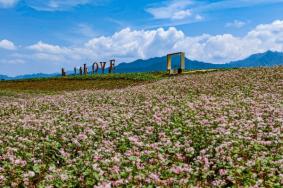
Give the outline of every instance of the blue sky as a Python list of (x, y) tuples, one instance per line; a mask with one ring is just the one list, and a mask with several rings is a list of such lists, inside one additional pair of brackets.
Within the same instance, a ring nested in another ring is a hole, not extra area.
[(104, 61), (115, 58), (120, 62), (128, 62), (140, 58), (145, 59), (156, 56), (163, 56), (167, 53), (181, 50), (186, 52), (187, 57), (194, 59), (215, 63), (223, 63), (243, 58), (251, 54), (268, 50), (283, 51), (283, 0), (138, 0), (134, 1), (120, 0), (34, 0), (0, 0), (0, 74), (13, 76), (15, 75), (41, 72), (46, 73), (58, 72), (61, 67), (72, 70), (74, 66), (95, 61)]

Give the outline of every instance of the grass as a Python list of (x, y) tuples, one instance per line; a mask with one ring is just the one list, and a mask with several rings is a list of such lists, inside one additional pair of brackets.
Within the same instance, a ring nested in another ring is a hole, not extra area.
[(0, 82), (0, 96), (7, 95), (11, 96), (12, 95), (23, 93), (36, 94), (53, 94), (64, 91), (88, 90), (99, 89), (117, 89), (135, 85), (143, 83), (142, 81), (124, 80), (74, 80), (58, 79), (54, 80), (53, 79), (49, 80), (27, 81), (13, 82), (15, 81), (9, 82)]
[(104, 89), (108, 90), (113, 89), (119, 89), (127, 87), (150, 82), (162, 79), (163, 75), (162, 73), (129, 73), (127, 74), (112, 74), (98, 75), (76, 76), (59, 77), (47, 78), (38, 78), (22, 80), (0, 81), (0, 96), (15, 96), (23, 94), (56, 94), (63, 91), (91, 90), (95, 90)]
[(165, 72), (145, 72), (143, 73), (128, 73), (108, 74), (97, 74), (91, 75), (93, 74), (85, 75), (81, 75), (83, 76), (77, 75), (69, 75), (65, 77), (58, 76), (56, 77), (40, 78), (36, 78), (17, 80), (11, 80), (15, 82), (24, 81), (34, 81), (53, 80), (126, 80), (143, 81), (147, 81), (158, 80), (165, 76)]
[[(38, 78), (18, 80), (4, 81), (0, 81), (0, 97), (3, 96), (15, 97), (19, 95), (26, 95), (24, 94), (33, 95), (50, 95), (57, 94), (64, 91), (94, 90), (104, 89), (108, 90), (113, 89), (119, 89), (137, 85), (152, 82), (166, 78), (168, 78), (167, 72), (149, 72), (147, 73), (134, 73), (112, 74), (101, 74), (77, 76), (73, 76), (45, 78)], [(201, 74), (211, 72), (220, 71), (215, 69), (210, 70), (188, 71), (183, 74)]]

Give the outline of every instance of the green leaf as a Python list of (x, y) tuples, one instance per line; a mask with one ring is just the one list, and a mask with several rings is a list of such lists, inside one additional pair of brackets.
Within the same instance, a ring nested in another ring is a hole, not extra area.
[(40, 173), (41, 172), (40, 165), (36, 164), (33, 166), (33, 171), (36, 173)]
[(136, 160), (136, 157), (135, 156), (131, 156), (130, 155), (129, 160), (134, 161)]

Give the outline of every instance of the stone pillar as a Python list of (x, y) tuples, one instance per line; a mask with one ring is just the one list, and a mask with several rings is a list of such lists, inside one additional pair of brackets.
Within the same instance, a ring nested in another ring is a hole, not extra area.
[(87, 66), (88, 65), (84, 64), (84, 75), (87, 75), (88, 73)]
[(77, 69), (78, 68), (74, 67), (74, 75), (77, 75)]
[(80, 75), (83, 75), (83, 71), (81, 66), (79, 70), (80, 71)]
[(97, 74), (99, 67), (98, 63), (94, 62), (96, 63), (93, 63), (92, 68), (92, 74)]
[(65, 77), (66, 75), (66, 73), (63, 67), (61, 71), (62, 72), (62, 76)]
[(182, 51), (180, 55), (181, 61), (181, 67), (182, 73), (185, 69), (185, 53), (183, 52)]
[(110, 60), (110, 62), (109, 73), (112, 73), (115, 68), (115, 60), (113, 59), (114, 60)]
[(169, 74), (171, 74), (171, 70), (172, 70), (171, 66), (172, 60), (171, 55), (167, 55), (167, 70)]
[(104, 73), (106, 62), (100, 62), (102, 73), (103, 75)]

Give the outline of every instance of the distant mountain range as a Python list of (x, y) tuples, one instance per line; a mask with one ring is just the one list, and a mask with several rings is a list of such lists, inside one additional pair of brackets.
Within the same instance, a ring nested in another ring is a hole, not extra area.
[[(283, 52), (278, 52), (268, 51), (264, 53), (260, 53), (252, 55), (245, 59), (224, 64), (215, 64), (198, 61), (190, 60), (186, 58), (185, 63), (186, 69), (191, 70), (209, 69), (232, 68), (256, 67), (263, 67), (270, 66), (283, 65)], [(129, 63), (121, 63), (116, 66), (115, 72), (118, 73), (141, 72), (145, 72), (164, 71), (166, 70), (166, 56), (162, 57), (157, 57), (145, 60), (137, 60), (133, 62)], [(60, 73), (48, 74), (44, 74), (38, 73), (40, 74), (23, 75), (15, 77), (9, 77), (4, 75), (0, 75), (0, 80), (21, 79), (38, 78), (45, 77), (49, 77), (60, 76)], [(172, 67), (177, 67), (178, 57), (174, 57), (172, 60)], [(73, 74), (70, 70), (69, 74)], [(106, 69), (105, 72), (109, 72)]]
[[(155, 57), (157, 58), (153, 58), (146, 60), (137, 60), (131, 63), (122, 63), (117, 66), (116, 67), (116, 72), (120, 73), (131, 72), (143, 72), (164, 71), (167, 69), (166, 60), (167, 62), (167, 57)], [(224, 67), (222, 65), (209, 63), (202, 62), (198, 61), (190, 60), (186, 58), (185, 61), (185, 65), (186, 69), (192, 70), (203, 69), (220, 68)], [(172, 61), (172, 68), (176, 67), (175, 68), (179, 67), (179, 62), (177, 58), (173, 58)]]
[(8, 76), (4, 75), (0, 75), (0, 80), (4, 80), (10, 78)]
[(264, 53), (255, 54), (243, 60), (232, 62), (228, 64), (231, 67), (253, 67), (270, 66), (283, 65), (283, 54), (282, 52), (278, 52), (268, 51)]
[[(283, 52), (276, 52), (268, 51), (266, 52), (252, 55), (245, 59), (244, 60), (236, 61), (224, 64), (215, 64), (197, 61), (190, 60), (186, 58), (185, 61), (185, 65), (186, 69), (191, 70), (209, 69), (230, 68), (256, 67), (267, 66), (283, 65)], [(131, 63), (123, 63), (119, 64), (116, 68), (116, 72), (122, 73), (123, 72), (143, 72), (158, 71), (162, 71), (166, 70), (166, 56), (162, 57), (159, 57), (146, 60), (137, 60)], [(175, 57), (172, 62), (172, 68), (179, 61)]]
[(31, 74), (21, 75), (14, 77), (9, 77), (5, 75), (0, 75), (0, 80), (17, 80), (24, 79), (39, 78), (46, 78), (60, 76), (60, 74), (56, 73), (52, 74), (48, 74), (38, 73), (36, 74)]

